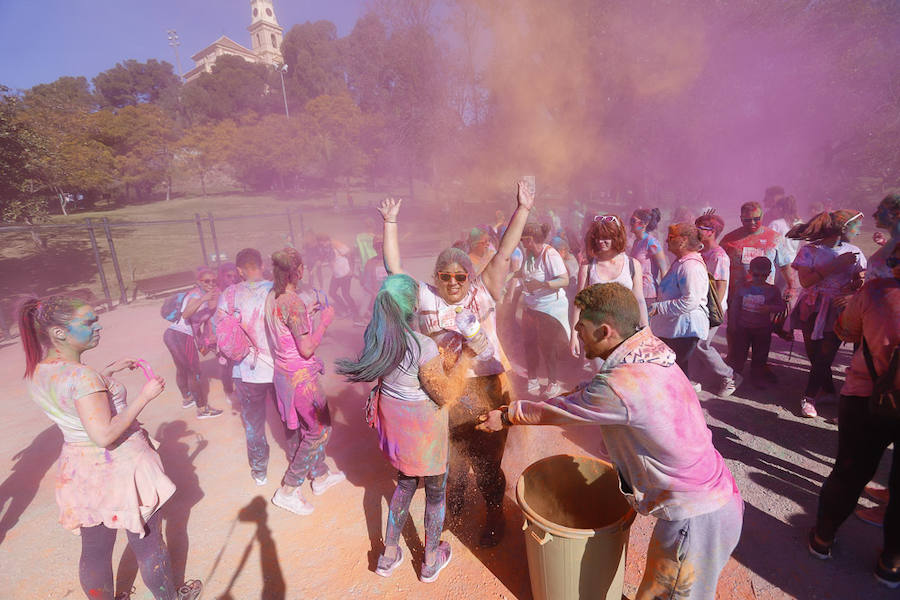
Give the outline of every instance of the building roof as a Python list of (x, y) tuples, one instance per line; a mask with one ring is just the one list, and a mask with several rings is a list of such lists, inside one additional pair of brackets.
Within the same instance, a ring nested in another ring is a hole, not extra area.
[(248, 57), (253, 62), (257, 61), (257, 56), (249, 49), (239, 44), (233, 40), (223, 35), (211, 44), (204, 48), (190, 57), (196, 62), (214, 51), (218, 47), (225, 49), (230, 53)]

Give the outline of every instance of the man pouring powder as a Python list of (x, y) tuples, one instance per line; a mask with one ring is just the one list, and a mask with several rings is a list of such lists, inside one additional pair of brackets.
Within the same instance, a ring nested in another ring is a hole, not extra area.
[(579, 292), (574, 301), (582, 313), (575, 327), (588, 359), (601, 358), (605, 363), (592, 379), (568, 394), (540, 402), (518, 401), (482, 416), (481, 430), (499, 431), (511, 425), (596, 425), (602, 435), (601, 457), (613, 463), (618, 470), (621, 489), (637, 512), (658, 518), (649, 546), (646, 569), (636, 599), (671, 598), (714, 599), (719, 574), (739, 541), (742, 526), (743, 501), (722, 456), (715, 449), (698, 400), (690, 381), (675, 363), (675, 353), (647, 328), (640, 329), (640, 312), (633, 293), (618, 283), (593, 285)]

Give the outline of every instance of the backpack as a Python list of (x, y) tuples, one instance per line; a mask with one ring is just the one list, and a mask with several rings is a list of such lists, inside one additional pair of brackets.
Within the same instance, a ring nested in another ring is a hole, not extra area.
[(161, 307), (160, 312), (161, 316), (168, 321), (175, 323), (181, 320), (183, 303), (187, 292), (180, 292), (167, 297), (164, 301)]
[(872, 414), (879, 417), (895, 420), (900, 418), (900, 390), (893, 388), (900, 358), (900, 347), (894, 346), (886, 372), (879, 376), (875, 370), (874, 363), (870, 350), (864, 337), (862, 343), (862, 350), (865, 363), (873, 384), (873, 390), (869, 400), (869, 409)]
[(226, 290), (226, 303), (227, 311), (217, 310), (215, 323), (216, 341), (219, 352), (227, 358), (235, 362), (241, 362), (249, 353), (253, 345), (249, 336), (243, 328), (240, 321), (240, 314), (235, 314), (234, 299), (234, 289), (231, 287)]
[(711, 328), (720, 326), (724, 321), (724, 314), (719, 296), (715, 285), (716, 281), (711, 274), (707, 271), (709, 283), (708, 289), (707, 302), (709, 324)]

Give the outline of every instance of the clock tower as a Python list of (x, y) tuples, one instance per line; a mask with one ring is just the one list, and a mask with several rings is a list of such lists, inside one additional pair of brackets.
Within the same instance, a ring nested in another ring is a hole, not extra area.
[(251, 47), (253, 52), (262, 64), (277, 64), (282, 62), (281, 45), (283, 38), (283, 29), (278, 23), (274, 11), (273, 0), (250, 0), (252, 22), (248, 29), (251, 36)]

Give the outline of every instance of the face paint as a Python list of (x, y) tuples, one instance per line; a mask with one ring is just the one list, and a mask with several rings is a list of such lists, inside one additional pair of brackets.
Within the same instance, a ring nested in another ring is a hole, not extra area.
[(96, 346), (99, 341), (99, 333), (102, 327), (99, 323), (97, 315), (88, 306), (83, 309), (78, 311), (77, 315), (66, 325), (67, 336), (74, 345), (89, 348)]

